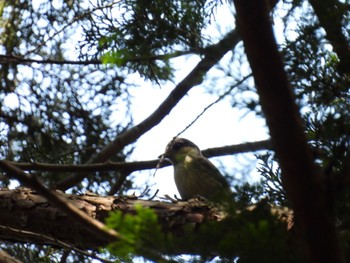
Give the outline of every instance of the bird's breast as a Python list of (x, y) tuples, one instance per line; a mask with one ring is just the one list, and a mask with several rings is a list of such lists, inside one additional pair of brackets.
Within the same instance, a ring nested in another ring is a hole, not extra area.
[(188, 155), (184, 158), (183, 166), (184, 164), (184, 168), (189, 168), (191, 164), (192, 164), (194, 160), (193, 157), (192, 157)]

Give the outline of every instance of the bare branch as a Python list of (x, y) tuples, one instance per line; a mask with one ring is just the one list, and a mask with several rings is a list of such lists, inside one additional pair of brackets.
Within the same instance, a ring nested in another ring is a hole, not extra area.
[[(9, 233), (7, 234), (11, 235), (11, 233), (15, 236), (21, 236), (24, 238), (22, 239), (31, 240), (42, 240), (44, 243), (46, 239), (46, 243), (63, 248), (69, 251), (71, 250), (82, 255), (92, 258), (100, 260), (102, 262), (107, 263), (111, 263), (115, 261), (110, 261), (105, 259), (98, 256), (94, 253), (91, 253), (73, 246), (73, 245), (67, 243), (51, 237), (50, 236), (29, 231), (14, 228), (6, 226), (1, 226), (0, 224), (0, 229), (4, 232)], [(1, 260), (1, 256), (0, 258), (0, 262), (4, 262), (2, 261)]]
[(124, 172), (125, 173), (121, 173), (114, 185), (112, 185), (108, 193), (108, 195), (113, 195), (115, 194), (120, 190), (126, 179), (130, 173)]
[[(41, 64), (46, 64), (69, 65), (102, 65), (103, 63), (101, 60), (97, 59), (81, 61), (66, 60), (44, 59), (35, 59), (27, 58), (16, 55), (9, 54), (7, 55), (0, 55), (0, 64), (30, 64), (34, 63)], [(167, 60), (178, 57), (184, 55), (193, 54), (193, 51), (175, 51), (174, 53), (168, 54), (150, 56), (142, 57), (133, 57), (126, 60), (125, 59), (125, 63), (130, 62), (137, 62), (157, 60)]]
[(241, 153), (253, 152), (263, 150), (272, 150), (272, 145), (270, 140), (263, 140), (261, 141), (244, 143), (235, 145), (233, 145), (218, 147), (202, 150), (203, 155), (209, 158), (214, 157), (234, 154)]
[(63, 60), (43, 59), (34, 59), (26, 58), (9, 54), (11, 55), (0, 55), (0, 64), (30, 64), (34, 63), (41, 64), (48, 64), (69, 65), (98, 65), (103, 63), (99, 60), (76, 61), (67, 60)]
[(203, 111), (189, 124), (181, 131), (174, 137), (178, 137), (183, 133), (197, 121), (209, 108), (216, 104), (230, 94), (233, 89), (237, 87), (250, 77), (252, 76), (250, 73), (249, 75), (243, 78), (234, 85), (231, 86), (228, 90), (218, 97), (215, 101), (211, 103), (203, 109)]
[[(46, 171), (55, 173), (56, 172), (85, 172), (108, 171), (119, 171), (125, 173), (127, 177), (127, 175), (132, 172), (137, 171), (151, 169), (155, 169), (159, 161), (160, 160), (155, 159), (155, 160), (142, 161), (136, 162), (113, 162), (99, 163), (78, 165), (70, 164), (61, 164), (41, 163), (37, 162), (31, 163), (24, 163), (12, 162), (8, 161), (8, 163), (21, 169), (25, 171)], [(201, 151), (207, 158), (213, 157), (243, 153), (252, 152), (263, 150), (271, 150), (271, 144), (270, 140), (262, 140), (264, 141), (251, 142), (234, 145), (225, 146), (205, 149)], [(164, 167), (170, 165), (165, 162), (159, 167)]]

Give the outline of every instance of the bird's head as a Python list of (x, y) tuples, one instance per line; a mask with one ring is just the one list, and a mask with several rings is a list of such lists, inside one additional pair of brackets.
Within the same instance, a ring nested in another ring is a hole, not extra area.
[(187, 155), (198, 156), (198, 155), (202, 155), (198, 146), (189, 140), (182, 138), (175, 138), (171, 141), (170, 141), (166, 147), (165, 152), (161, 157), (163, 159), (167, 159), (173, 164), (175, 164), (184, 160)]

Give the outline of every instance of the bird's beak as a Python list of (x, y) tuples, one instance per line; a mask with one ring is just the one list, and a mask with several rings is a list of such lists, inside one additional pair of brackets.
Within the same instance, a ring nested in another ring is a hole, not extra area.
[(166, 158), (165, 155), (166, 157), (165, 153), (158, 156), (159, 161), (157, 165), (156, 169), (160, 168), (160, 167)]
[(165, 154), (162, 154), (158, 156), (158, 158), (159, 160), (155, 169), (155, 173), (154, 171), (153, 177), (154, 177), (157, 171), (158, 170), (165, 159)]

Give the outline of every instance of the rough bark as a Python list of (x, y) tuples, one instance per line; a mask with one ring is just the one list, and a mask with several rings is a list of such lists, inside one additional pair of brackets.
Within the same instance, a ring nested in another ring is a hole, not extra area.
[(0, 262), (3, 263), (20, 263), (22, 262), (18, 260), (7, 253), (3, 250), (0, 250)]
[[(106, 245), (105, 239), (99, 237), (90, 233), (80, 223), (63, 213), (57, 208), (53, 206), (43, 197), (39, 195), (33, 190), (26, 188), (15, 189), (17, 190), (0, 189), (0, 207), (1, 211), (0, 224), (0, 239), (15, 242), (25, 242), (39, 244), (46, 244), (66, 247), (70, 246), (85, 249), (96, 249)], [(91, 217), (100, 221), (104, 221), (110, 211), (118, 210), (128, 213), (134, 213), (136, 204), (151, 208), (158, 214), (159, 221), (163, 229), (175, 233), (180, 230), (179, 226), (186, 224), (201, 223), (207, 220), (212, 220), (216, 221), (221, 220), (224, 216), (223, 212), (219, 212), (217, 208), (211, 206), (206, 202), (200, 200), (168, 202), (155, 201), (149, 200), (141, 200), (134, 197), (128, 197), (100, 196), (88, 193), (80, 195), (70, 195), (57, 191), (55, 193), (67, 199), (78, 208)]]
[[(14, 190), (0, 189), (0, 240), (12, 242), (24, 242), (34, 244), (47, 244), (70, 250), (95, 250), (106, 245), (106, 240), (94, 235), (78, 222), (60, 211), (57, 207), (53, 206), (44, 198), (29, 188), (21, 188)], [(105, 196), (100, 196), (90, 193), (78, 195), (70, 195), (55, 191), (58, 195), (65, 198), (75, 206), (91, 217), (103, 222), (110, 212), (117, 210), (127, 213), (135, 214), (135, 204), (150, 208), (157, 213), (159, 223), (164, 233), (170, 233), (179, 240), (174, 246), (160, 246), (160, 253), (172, 254), (197, 253), (199, 248), (199, 242), (204, 238), (200, 236), (195, 242), (199, 226), (210, 222), (215, 222), (222, 225), (227, 214), (216, 206), (204, 200), (197, 198), (186, 201), (171, 200), (170, 197), (167, 201), (142, 200), (132, 196), (127, 197)], [(277, 215), (280, 220), (286, 223), (288, 230), (292, 225), (292, 213), (288, 208), (270, 207), (268, 211), (272, 214)], [(245, 208), (246, 211), (254, 211), (256, 204)], [(216, 253), (214, 244), (211, 252)], [(233, 227), (229, 223), (228, 230)], [(209, 251), (207, 244), (205, 249)]]

